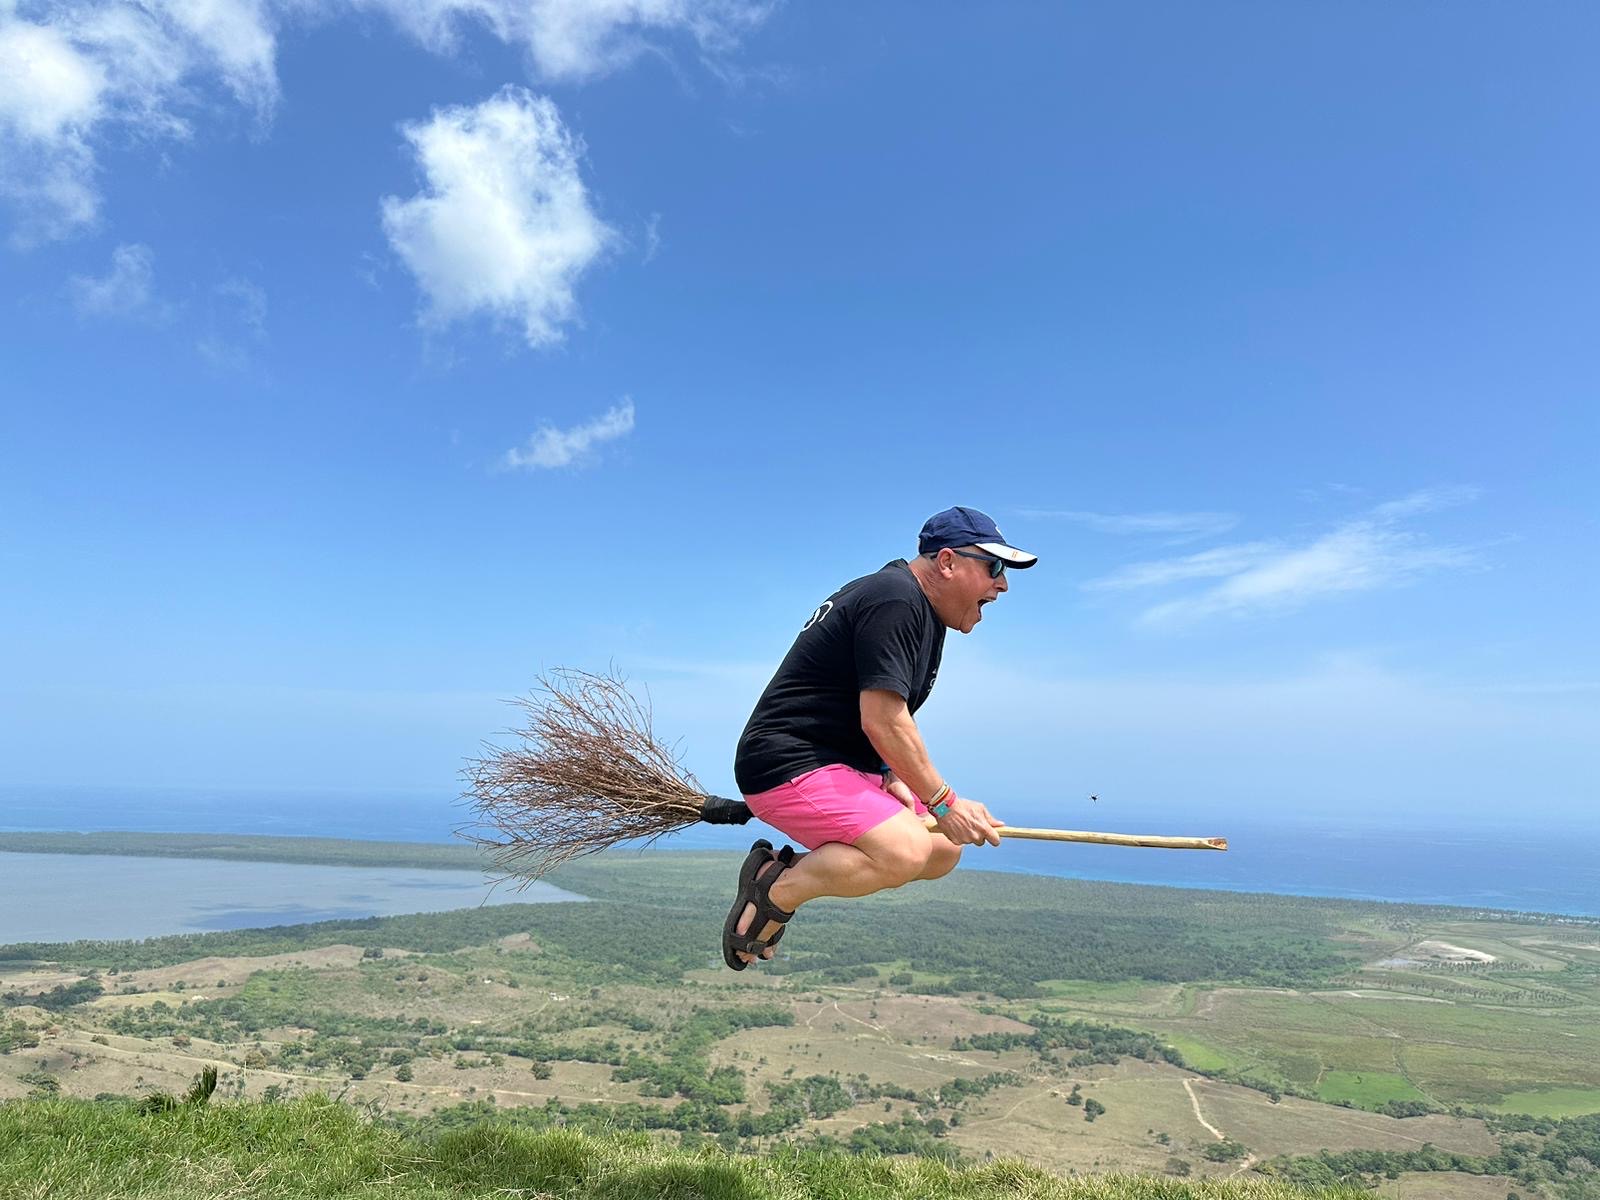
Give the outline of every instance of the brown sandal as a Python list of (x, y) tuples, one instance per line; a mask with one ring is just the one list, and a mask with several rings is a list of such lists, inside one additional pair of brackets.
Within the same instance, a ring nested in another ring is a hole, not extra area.
[[(749, 964), (738, 957), (738, 951), (760, 957), (762, 952), (779, 941), (784, 933), (783, 925), (795, 914), (777, 907), (770, 899), (771, 885), (793, 863), (794, 853), (789, 845), (774, 855), (770, 843), (762, 839), (753, 844), (740, 870), (738, 893), (724, 923), (722, 946), (725, 962), (731, 969), (743, 971)], [(737, 925), (746, 907), (752, 906), (756, 909), (750, 925), (752, 931), (764, 929), (768, 923), (778, 922), (781, 928), (769, 939), (737, 933)], [(777, 863), (777, 868), (761, 873), (768, 863)]]

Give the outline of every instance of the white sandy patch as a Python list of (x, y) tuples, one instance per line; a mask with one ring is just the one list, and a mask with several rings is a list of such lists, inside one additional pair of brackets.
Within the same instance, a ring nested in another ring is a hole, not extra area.
[(1415, 952), (1434, 959), (1483, 963), (1491, 963), (1497, 961), (1496, 957), (1488, 953), (1442, 941), (1429, 939), (1418, 943), (1411, 949)]
[(1367, 990), (1344, 989), (1339, 991), (1309, 993), (1318, 996), (1344, 996), (1361, 999), (1444, 1004), (1454, 1004), (1454, 1001), (1437, 997), (1421, 996), (1398, 992)]

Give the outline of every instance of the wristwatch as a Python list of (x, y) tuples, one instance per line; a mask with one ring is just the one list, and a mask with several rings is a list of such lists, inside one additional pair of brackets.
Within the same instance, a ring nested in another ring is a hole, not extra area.
[(949, 813), (949, 801), (952, 795), (950, 786), (946, 783), (942, 785), (926, 803), (926, 807), (936, 818), (941, 819)]

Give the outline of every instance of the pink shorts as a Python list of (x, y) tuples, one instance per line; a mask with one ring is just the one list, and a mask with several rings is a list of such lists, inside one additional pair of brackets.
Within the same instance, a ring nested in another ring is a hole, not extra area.
[[(864, 834), (905, 809), (903, 804), (883, 789), (881, 777), (837, 763), (812, 770), (776, 788), (743, 797), (755, 816), (811, 850), (827, 842), (853, 843)], [(927, 811), (919, 800), (915, 808), (919, 816)]]

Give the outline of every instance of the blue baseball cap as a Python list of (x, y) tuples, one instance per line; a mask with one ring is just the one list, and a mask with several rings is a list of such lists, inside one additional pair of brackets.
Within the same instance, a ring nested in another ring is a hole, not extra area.
[(987, 515), (974, 508), (957, 506), (938, 513), (928, 519), (919, 533), (919, 554), (932, 554), (942, 549), (973, 546), (1004, 561), (1008, 566), (1020, 569), (1030, 567), (1037, 562), (1037, 556), (1007, 544), (996, 523)]

